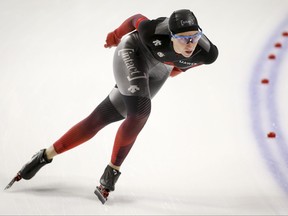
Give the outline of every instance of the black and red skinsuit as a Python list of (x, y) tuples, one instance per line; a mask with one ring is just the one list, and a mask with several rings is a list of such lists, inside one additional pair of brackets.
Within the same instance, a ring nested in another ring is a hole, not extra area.
[[(168, 28), (168, 18), (163, 17), (153, 20), (149, 20), (144, 16), (140, 14), (136, 14), (123, 22), (113, 33), (119, 43), (115, 51), (113, 63), (113, 67), (116, 84), (110, 93), (96, 108), (90, 115), (71, 128), (58, 140), (53, 145), (58, 154), (62, 153), (83, 143), (95, 136), (100, 130), (110, 123), (125, 119), (120, 126), (117, 132), (113, 148), (111, 159), (112, 164), (120, 167), (128, 154), (136, 139), (149, 117), (151, 110), (151, 100), (163, 85), (169, 76), (174, 76), (191, 68), (203, 64), (209, 64), (215, 61), (218, 55), (218, 50), (204, 34), (200, 40), (191, 57), (186, 58), (179, 54), (175, 53)], [(125, 35), (121, 41), (119, 40)]]

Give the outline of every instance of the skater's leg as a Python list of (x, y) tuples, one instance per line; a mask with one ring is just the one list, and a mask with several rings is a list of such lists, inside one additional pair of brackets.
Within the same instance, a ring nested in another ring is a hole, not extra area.
[(111, 102), (108, 96), (88, 117), (78, 123), (69, 130), (58, 140), (52, 145), (54, 146), (49, 148), (50, 150), (51, 156), (62, 153), (79, 145), (87, 141), (97, 134), (102, 128), (113, 122), (118, 121), (125, 118), (119, 113)]
[(128, 154), (134, 143), (138, 135), (143, 128), (147, 121), (149, 117), (151, 109), (151, 101), (149, 98), (137, 96), (123, 96), (123, 100), (126, 106), (127, 114), (126, 118), (120, 126), (117, 132), (115, 140), (112, 154), (111, 158), (111, 162), (106, 167), (103, 174), (100, 179), (100, 186), (96, 187), (95, 193), (103, 204), (106, 201), (110, 191), (114, 191), (116, 183), (121, 173), (119, 170), (121, 165)]
[(146, 123), (149, 117), (151, 110), (151, 101), (149, 98), (136, 96), (123, 96), (127, 111), (127, 117), (120, 126), (117, 132), (116, 137), (114, 143), (113, 150), (110, 163), (115, 169), (119, 169), (121, 165), (125, 159), (133, 145), (138, 135)]
[[(114, 87), (107, 98), (91, 113), (88, 117), (77, 124), (68, 131), (65, 135), (52, 145), (46, 149), (45, 153), (48, 159), (51, 159), (58, 154), (64, 152), (59, 149), (64, 149), (63, 143), (71, 147), (66, 149), (68, 150), (88, 140), (96, 134), (100, 129), (113, 122), (124, 119), (125, 113), (126, 113), (125, 108), (124, 102), (122, 100), (121, 96), (117, 87)], [(71, 143), (68, 143), (67, 144), (67, 140), (72, 141)], [(54, 145), (58, 150), (55, 150)]]

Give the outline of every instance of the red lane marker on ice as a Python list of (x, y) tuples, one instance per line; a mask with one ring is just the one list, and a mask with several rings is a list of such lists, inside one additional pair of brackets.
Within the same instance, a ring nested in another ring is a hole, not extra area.
[(276, 55), (272, 54), (271, 54), (267, 57), (272, 60), (276, 59)]
[(282, 46), (282, 44), (280, 43), (276, 43), (274, 46), (277, 48), (281, 48)]
[(274, 132), (269, 132), (267, 135), (268, 138), (276, 138), (276, 133)]
[(263, 84), (269, 84), (269, 79), (262, 79), (261, 82)]

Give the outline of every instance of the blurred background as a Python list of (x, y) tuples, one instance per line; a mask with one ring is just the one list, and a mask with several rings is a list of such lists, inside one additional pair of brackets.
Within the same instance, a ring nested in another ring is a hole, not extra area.
[[(121, 168), (122, 174), (116, 186), (116, 191), (110, 194), (109, 201), (103, 206), (93, 192), (110, 158), (115, 134), (121, 122), (107, 126), (88, 142), (57, 157), (31, 180), (17, 182), (7, 191), (1, 190), (0, 214), (11, 215), (62, 215), (129, 214), (234, 215), (288, 215), (288, 153), (286, 140), (288, 136), (287, 92), (288, 44), (288, 0), (249, 0), (235, 1), (223, 0), (187, 1), (167, 1), (161, 0), (152, 2), (127, 0), (123, 1), (71, 0), (0, 0), (0, 159), (0, 184), (3, 189), (35, 152), (52, 144), (72, 126), (87, 116), (109, 93), (115, 83), (112, 71), (112, 61), (114, 49), (104, 49), (106, 34), (115, 29), (129, 16), (140, 13), (151, 19), (169, 16), (174, 10), (188, 8), (194, 12), (203, 31), (219, 50), (219, 57), (215, 63), (198, 67), (169, 80), (153, 100), (151, 116)], [(274, 132), (277, 137), (267, 138), (268, 132)], [(276, 58), (269, 58), (272, 53)]]

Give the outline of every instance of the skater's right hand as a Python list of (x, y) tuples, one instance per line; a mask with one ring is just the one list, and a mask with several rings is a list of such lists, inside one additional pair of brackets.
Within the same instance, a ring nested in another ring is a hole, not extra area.
[(116, 35), (115, 31), (108, 33), (107, 37), (106, 38), (106, 44), (104, 44), (105, 49), (106, 48), (110, 48), (114, 46), (116, 46), (120, 43), (121, 39), (122, 38), (120, 38)]

